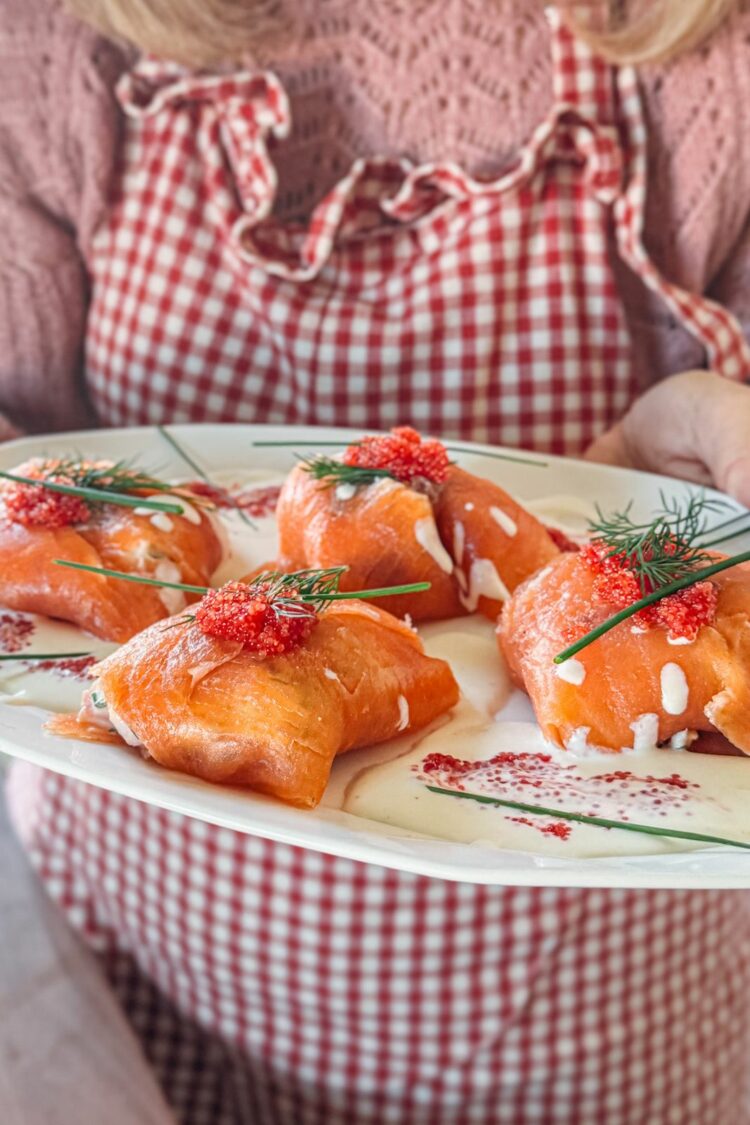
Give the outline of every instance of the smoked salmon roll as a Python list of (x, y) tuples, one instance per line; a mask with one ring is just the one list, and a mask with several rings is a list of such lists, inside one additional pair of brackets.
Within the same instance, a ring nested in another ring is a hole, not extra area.
[(162, 766), (215, 782), (246, 786), (299, 807), (313, 807), (321, 800), (335, 755), (422, 728), (457, 703), (458, 688), (448, 663), (426, 656), (417, 633), (388, 613), (356, 599), (317, 606), (297, 601), (293, 586), (280, 596), (267, 576), (250, 586), (236, 581), (209, 593), (190, 615), (153, 625), (98, 665), (96, 681), (75, 723), (64, 717), (51, 722), (55, 732), (98, 739), (112, 728), (130, 746), (138, 747)]
[[(594, 546), (577, 554), (562, 554), (517, 590), (504, 607), (498, 629), (499, 643), (515, 680), (528, 693), (544, 736), (558, 746), (579, 751), (588, 746), (613, 751), (669, 745), (680, 750), (690, 745), (700, 732), (720, 732), (735, 748), (750, 754), (750, 568), (742, 564), (660, 600), (656, 605), (620, 623), (561, 664), (553, 658), (642, 594), (637, 586), (628, 593), (627, 586), (634, 576)], [(712, 562), (725, 557), (712, 553)]]
[(388, 608), (395, 614), (422, 620), (449, 618), (478, 610), (494, 620), (503, 602), (516, 585), (560, 553), (545, 527), (498, 486), (451, 465), (446, 448), (435, 439), (423, 440), (413, 429), (402, 427), (385, 436), (364, 438), (347, 449), (340, 459), (319, 458), (294, 468), (282, 489), (277, 510), (280, 569), (347, 565), (349, 570), (342, 582), (343, 589), (355, 590), (371, 586), (427, 580), (432, 584), (429, 594), (391, 600)]
[[(0, 479), (0, 604), (12, 609), (72, 622), (87, 632), (107, 640), (124, 642), (147, 626), (183, 608), (191, 597), (180, 591), (127, 584), (98, 574), (61, 567), (54, 560), (63, 560), (191, 585), (206, 586), (223, 557), (223, 548), (217, 525), (204, 500), (182, 489), (170, 492), (167, 485), (143, 474), (109, 462), (33, 460), (18, 467), (11, 475), (40, 484)], [(49, 483), (86, 491), (82, 494), (62, 493), (48, 489)], [(114, 497), (124, 497), (134, 506), (125, 506)]]

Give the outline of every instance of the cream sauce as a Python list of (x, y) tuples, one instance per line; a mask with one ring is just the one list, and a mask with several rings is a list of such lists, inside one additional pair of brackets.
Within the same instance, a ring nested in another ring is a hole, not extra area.
[(517, 524), (505, 511), (493, 505), (490, 509), (490, 513), (493, 519), (504, 532), (510, 537), (515, 537), (518, 530)]
[[(428, 776), (419, 770), (428, 754), (443, 754), (479, 762), (508, 755), (508, 763), (474, 770), (465, 790), (605, 817), (706, 833), (750, 842), (750, 823), (746, 812), (750, 798), (750, 761), (653, 748), (658, 717), (643, 715), (632, 724), (639, 748), (624, 755), (601, 752), (589, 744), (587, 728), (580, 728), (568, 751), (549, 746), (534, 721), (528, 698), (512, 688), (505, 666), (495, 656), (495, 641), (491, 624), (476, 617), (423, 627), (420, 631), (429, 655), (449, 658), (464, 695), (448, 719), (437, 722), (429, 731), (402, 737), (386, 745), (345, 755), (338, 760), (324, 804), (402, 829), (453, 841), (568, 857), (666, 853), (691, 849), (698, 844), (572, 823), (566, 839), (556, 835), (560, 821), (429, 792), (425, 784), (440, 784), (440, 776)], [(674, 739), (679, 747), (693, 740), (690, 732), (683, 732)]]
[(152, 525), (166, 534), (171, 533), (174, 527), (173, 521), (170, 515), (166, 512), (156, 511), (146, 507), (139, 507), (134, 509), (134, 515), (148, 518)]
[(492, 600), (505, 601), (511, 596), (492, 562), (488, 559), (476, 558), (471, 561), (468, 577), (464, 575), (465, 592), (460, 593), (460, 599), (465, 608), (471, 613), (475, 611), (482, 596)]
[(460, 566), (462, 562), (465, 546), (465, 529), (463, 524), (458, 521), (454, 523), (453, 536), (453, 556), (456, 565)]
[(410, 719), (410, 708), (407, 700), (402, 694), (398, 697), (399, 721), (398, 730), (403, 731), (408, 727)]
[(637, 752), (647, 752), (657, 747), (659, 722), (658, 715), (654, 713), (648, 713), (640, 716), (630, 725), (633, 732), (633, 749)]
[(555, 670), (557, 677), (563, 681), (575, 686), (579, 686), (583, 684), (586, 676), (586, 670), (583, 664), (575, 658), (570, 658), (562, 663), (555, 665)]
[(687, 680), (683, 669), (677, 663), (669, 662), (662, 667), (660, 675), (662, 709), (669, 715), (680, 715), (687, 709), (689, 698), (689, 690)]
[(440, 539), (434, 517), (430, 515), (415, 521), (414, 528), (415, 537), (420, 546), (428, 553), (441, 570), (448, 574), (454, 572), (453, 560)]
[(55, 662), (0, 662), (0, 705), (31, 706), (59, 712), (76, 711), (80, 703), (82, 692), (89, 684), (92, 664), (115, 650), (117, 646), (86, 634), (71, 625), (30, 614), (11, 614), (15, 618), (21, 619), (33, 626), (27, 641), (19, 650), (49, 654), (57, 652), (90, 652), (95, 661), (78, 660)]
[[(186, 607), (187, 602), (185, 592), (167, 587), (163, 587), (158, 591), (160, 599), (170, 615), (178, 613)], [(154, 570), (154, 578), (166, 582), (179, 583), (183, 582), (181, 570), (172, 560), (162, 559), (158, 563)]]
[(350, 482), (345, 482), (338, 485), (335, 490), (335, 496), (338, 501), (347, 501), (353, 498), (357, 492), (357, 485)]
[(183, 518), (195, 526), (199, 526), (201, 522), (201, 515), (198, 510), (181, 496), (164, 493), (159, 493), (152, 498), (162, 503), (178, 506), (182, 509), (181, 515), (172, 516), (170, 513), (154, 510), (148, 507), (138, 507), (133, 510), (135, 515), (148, 518), (154, 527), (166, 533), (170, 533), (174, 528), (174, 518)]

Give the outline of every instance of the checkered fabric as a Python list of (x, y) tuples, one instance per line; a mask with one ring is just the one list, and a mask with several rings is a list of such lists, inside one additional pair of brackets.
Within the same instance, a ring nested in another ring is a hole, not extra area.
[[(421, 878), (232, 833), (25, 766), (16, 766), (10, 787), (15, 821), (50, 893), (101, 955), (184, 1125), (670, 1125), (748, 1125), (748, 897), (740, 894), (488, 888)], [(478, 182), (453, 165), (361, 160), (317, 208), (306, 227), (275, 220), (273, 151), (289, 130), (288, 100), (273, 74), (200, 77), (141, 63), (120, 89), (128, 117), (123, 169), (110, 217), (95, 242), (88, 378), (102, 422), (118, 424), (195, 420), (331, 423), (381, 428), (408, 421), (431, 433), (576, 452), (621, 414), (636, 391), (624, 321), (609, 263), (614, 246), (704, 343), (710, 362), (730, 378), (750, 372), (747, 346), (727, 312), (665, 283), (642, 251), (645, 131), (634, 76), (611, 72), (555, 24), (556, 103), (514, 165), (498, 180)]]
[(745, 1125), (748, 1121), (748, 895), (723, 892), (650, 892), (480, 887), (433, 880), (280, 845), (211, 826), (22, 765), (12, 774), (12, 805), (40, 875), (71, 921), (108, 960), (116, 987), (183, 1123), (194, 1125), (450, 1125), (467, 1122), (489, 1125)]
[(663, 281), (642, 248), (646, 137), (634, 72), (613, 72), (558, 26), (554, 35), (556, 85), (554, 105), (512, 167), (497, 179), (477, 181), (453, 164), (410, 165), (407, 160), (361, 159), (316, 208), (308, 225), (279, 222), (273, 212), (276, 183), (272, 152), (291, 129), (287, 96), (273, 73), (197, 77), (146, 60), (124, 79), (119, 91), (127, 119), (124, 164), (109, 219), (96, 238), (91, 265), (94, 283), (86, 363), (90, 391), (101, 420), (114, 425), (170, 421), (231, 421), (333, 424), (380, 428), (409, 422), (429, 433), (577, 453), (622, 414), (638, 389), (621, 305), (610, 265), (614, 241), (625, 259), (702, 341), (712, 366), (734, 379), (750, 374), (750, 356), (741, 331), (726, 310)]

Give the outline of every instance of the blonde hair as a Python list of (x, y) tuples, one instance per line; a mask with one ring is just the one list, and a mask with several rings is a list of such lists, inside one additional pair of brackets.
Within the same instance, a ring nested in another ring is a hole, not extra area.
[(624, 14), (625, 4), (615, 1), (609, 8), (622, 14), (613, 18), (605, 28), (595, 27), (579, 14), (580, 5), (571, 2), (566, 18), (577, 34), (588, 42), (601, 55), (613, 62), (637, 65), (652, 62), (662, 62), (699, 46), (725, 19), (736, 6), (736, 0), (647, 0), (636, 5), (631, 4), (628, 14)]
[[(291, 36), (291, 27), (281, 16), (278, 0), (67, 0), (71, 10), (110, 37), (124, 39), (153, 54), (191, 65), (207, 66), (222, 60), (233, 61), (259, 44), (265, 46)], [(559, 0), (570, 25), (602, 55), (614, 62), (638, 64), (664, 60), (699, 45), (734, 8), (737, 0), (647, 0), (636, 5), (635, 11), (606, 22), (604, 27), (590, 21), (584, 13), (597, 9), (596, 3)], [(609, 9), (624, 9), (625, 4), (614, 0)]]

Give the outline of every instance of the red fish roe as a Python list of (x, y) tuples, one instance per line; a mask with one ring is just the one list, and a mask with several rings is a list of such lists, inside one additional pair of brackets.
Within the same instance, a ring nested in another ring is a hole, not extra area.
[(240, 509), (252, 517), (258, 518), (273, 515), (277, 507), (281, 486), (258, 487), (244, 490), (236, 494), (218, 485), (205, 481), (192, 481), (185, 486), (192, 494), (206, 499), (213, 503), (216, 508), (224, 510)]
[(714, 583), (704, 581), (695, 584), (664, 599), (654, 607), (657, 623), (667, 629), (670, 636), (674, 638), (685, 638), (693, 641), (697, 636), (701, 626), (711, 624), (715, 617), (718, 600), (718, 588)]
[(36, 630), (34, 622), (20, 615), (9, 613), (2, 613), (0, 617), (0, 651), (7, 654), (16, 653), (23, 649), (30, 640)]
[[(293, 602), (292, 612), (285, 612), (287, 606), (283, 607), (269, 595), (270, 586), (267, 582), (254, 585), (233, 581), (206, 595), (196, 609), (196, 621), (205, 635), (240, 642), (247, 649), (264, 658), (285, 655), (298, 647), (308, 638), (319, 618), (314, 608), (302, 602)], [(285, 591), (285, 601), (293, 600), (293, 592)]]
[(572, 830), (571, 825), (558, 820), (557, 822), (546, 825), (542, 830), (545, 834), (557, 837), (562, 840), (568, 840)]
[[(41, 487), (13, 482), (9, 482), (3, 486), (1, 495), (4, 505), (6, 518), (25, 527), (39, 527), (52, 530), (87, 522), (90, 517), (90, 508), (80, 497), (54, 492)], [(20, 475), (39, 480), (45, 479), (55, 483), (66, 484), (73, 483), (63, 475), (54, 473), (55, 462), (46, 462), (41, 464), (24, 467)]]
[(276, 510), (282, 486), (267, 486), (241, 491), (235, 498), (235, 505), (253, 518), (261, 518), (273, 515)]
[(557, 821), (549, 823), (543, 823), (535, 822), (526, 817), (507, 817), (511, 822), (520, 824), (534, 828), (544, 835), (553, 836), (561, 840), (566, 840), (570, 837), (572, 830), (571, 825), (561, 821)]
[(553, 526), (545, 525), (545, 529), (555, 545), (563, 552), (577, 552), (581, 549), (579, 544), (574, 541), (562, 530)]
[(208, 500), (220, 509), (225, 509), (234, 507), (234, 502), (228, 490), (220, 486), (207, 481), (199, 480), (187, 482), (183, 487), (189, 492), (198, 497)]
[(626, 782), (643, 782), (670, 786), (680, 789), (697, 788), (696, 783), (691, 783), (676, 773), (663, 777), (657, 777), (650, 775), (639, 777), (626, 770), (617, 770), (609, 773), (597, 774), (596, 779), (604, 783)]
[(90, 670), (97, 662), (97, 658), (92, 655), (64, 660), (37, 661), (30, 665), (30, 670), (50, 672), (62, 678), (88, 679)]
[(518, 753), (502, 751), (486, 761), (481, 762), (458, 759), (453, 756), (435, 752), (428, 754), (421, 763), (421, 771), (427, 774), (445, 772), (457, 776), (475, 771), (478, 766), (486, 767), (507, 766), (511, 767), (519, 765), (533, 767), (538, 764), (545, 764), (551, 762), (551, 756), (546, 754), (522, 752)]
[(410, 427), (396, 427), (389, 435), (365, 437), (361, 442), (348, 448), (344, 455), (344, 464), (371, 469), (386, 469), (398, 480), (407, 485), (421, 479), (440, 485), (445, 481), (450, 464), (447, 451), (441, 442), (433, 439), (423, 440), (418, 432)]
[[(718, 599), (718, 589), (712, 582), (702, 581), (666, 597), (636, 614), (632, 620), (637, 628), (663, 627), (672, 640), (695, 640), (701, 627), (711, 624), (714, 620)], [(645, 595), (636, 574), (622, 555), (608, 556), (606, 545), (593, 542), (580, 551), (581, 562), (594, 571), (596, 576), (593, 591), (594, 601), (616, 611), (626, 608)], [(654, 588), (646, 581), (645, 594), (652, 592)]]

